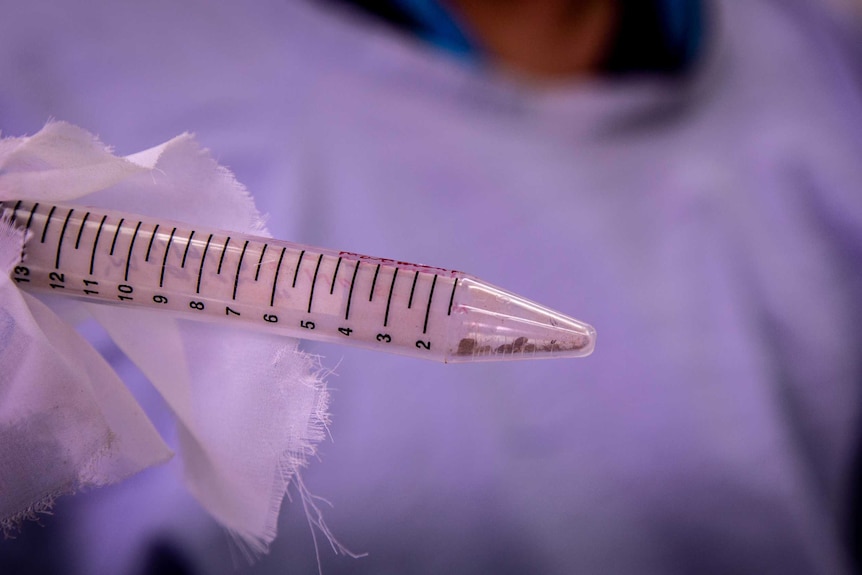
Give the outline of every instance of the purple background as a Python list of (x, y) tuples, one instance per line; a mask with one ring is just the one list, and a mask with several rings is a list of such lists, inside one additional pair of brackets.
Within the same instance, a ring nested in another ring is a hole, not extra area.
[[(331, 437), (303, 477), (310, 491), (332, 502), (325, 519), (345, 546), (369, 556), (356, 560), (320, 548), (324, 573), (838, 573), (850, 570), (860, 396), (862, 249), (862, 108), (854, 62), (829, 20), (802, 1), (710, 1), (714, 25), (705, 61), (686, 81), (580, 80), (540, 90), (493, 73), (470, 69), (381, 26), (323, 10), (305, 2), (6, 2), (0, 20), (0, 128), (6, 136), (33, 133), (52, 117), (92, 130), (120, 153), (136, 152), (189, 130), (251, 190), (277, 238), (459, 269), (593, 324), (599, 332), (596, 354), (586, 360), (447, 366), (331, 346), (309, 345), (334, 368)], [(175, 559), (197, 573), (235, 572), (227, 538), (182, 489), (170, 467), (149, 470), (124, 484), (63, 500), (44, 528), (29, 526), (17, 540), (0, 542), (1, 572), (141, 573), (152, 558)], [(311, 537), (298, 499), (285, 505), (273, 552), (242, 573), (308, 573), (317, 569)], [(93, 334), (167, 435), (171, 420), (128, 362), (95, 330)]]

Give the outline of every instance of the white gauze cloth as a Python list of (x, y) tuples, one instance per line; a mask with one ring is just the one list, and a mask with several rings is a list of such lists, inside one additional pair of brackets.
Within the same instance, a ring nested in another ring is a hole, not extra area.
[[(8, 530), (25, 518), (49, 509), (55, 497), (87, 487), (115, 483), (149, 466), (166, 461), (173, 454), (108, 363), (69, 325), (70, 319), (92, 314), (155, 386), (174, 413), (185, 485), (210, 514), (253, 552), (263, 552), (275, 536), (278, 511), (287, 488), (325, 433), (327, 396), (316, 361), (298, 351), (296, 340), (177, 319), (158, 313), (65, 300), (48, 305), (21, 290), (9, 278), (21, 255), (25, 235), (6, 219), (0, 225), (0, 435), (0, 527)], [(114, 156), (94, 136), (70, 124), (50, 123), (32, 137), (0, 139), (0, 201), (19, 200), (80, 204), (181, 221), (223, 230), (266, 235), (261, 219), (245, 189), (186, 134), (127, 158)]]

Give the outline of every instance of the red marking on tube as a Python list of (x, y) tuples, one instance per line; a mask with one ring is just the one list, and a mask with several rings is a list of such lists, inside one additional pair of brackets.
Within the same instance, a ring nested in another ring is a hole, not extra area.
[(455, 277), (461, 273), (457, 271), (438, 267), (401, 261), (385, 258), (379, 258), (351, 252), (347, 252), (341, 251), (338, 256), (348, 258), (357, 259), (368, 263), (390, 266), (395, 266), (401, 269), (441, 274), (450, 277)]

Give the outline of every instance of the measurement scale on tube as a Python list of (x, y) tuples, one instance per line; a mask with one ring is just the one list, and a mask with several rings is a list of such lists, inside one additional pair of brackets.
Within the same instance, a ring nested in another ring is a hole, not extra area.
[(577, 357), (589, 355), (595, 346), (595, 330), (590, 326), (457, 271), (306, 246), (273, 239), (201, 228), (174, 222), (82, 206), (7, 201), (0, 204), (4, 216), (30, 232), (21, 263), (14, 267), (12, 278), (24, 290), (85, 298), (94, 302), (143, 307), (180, 314), (185, 318), (225, 322), (303, 338), (357, 346), (446, 362)]

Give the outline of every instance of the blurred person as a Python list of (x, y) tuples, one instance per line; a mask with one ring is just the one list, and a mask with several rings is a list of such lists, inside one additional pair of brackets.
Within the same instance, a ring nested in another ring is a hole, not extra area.
[[(230, 3), (153, 1), (146, 3), (35, 2), (8, 7), (0, 26), (0, 128), (8, 135), (34, 132), (49, 116), (78, 123), (123, 150), (134, 150), (191, 129), (253, 192), (278, 238), (469, 271), (517, 293), (590, 322), (599, 332), (597, 352), (586, 360), (443, 366), (333, 346), (309, 345), (335, 366), (332, 441), (303, 477), (309, 490), (333, 503), (324, 516), (341, 543), (368, 556), (356, 559), (319, 550), (323, 573), (846, 573), (858, 568), (857, 470), (862, 349), (862, 163), (862, 111), (854, 37), (815, 0), (609, 1), (347, 1)], [(52, 573), (234, 572), (223, 536), (165, 469), (152, 469), (128, 482), (64, 501), (47, 523), (50, 537), (23, 536), (1, 546), (3, 557), (27, 564), (21, 549), (33, 545), (32, 564)], [(303, 510), (295, 501), (284, 506), (279, 536), (269, 554), (240, 573), (306, 573), (318, 568)], [(105, 340), (98, 343), (157, 418), (160, 406), (134, 369)], [(63, 551), (63, 560), (45, 562), (44, 550)]]

